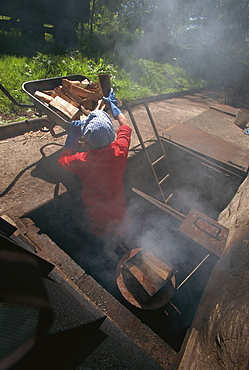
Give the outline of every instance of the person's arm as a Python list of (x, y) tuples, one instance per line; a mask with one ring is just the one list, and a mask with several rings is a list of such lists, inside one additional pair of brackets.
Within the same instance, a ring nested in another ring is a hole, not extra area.
[(128, 122), (124, 114), (121, 112), (121, 113), (117, 115), (117, 119), (119, 123), (120, 126), (125, 125), (129, 126), (128, 125)]
[[(68, 155), (72, 154), (72, 152), (77, 150), (78, 144), (81, 137), (81, 129), (82, 121), (80, 120), (74, 120), (76, 121), (71, 121), (69, 126), (68, 135), (66, 139), (66, 140), (63, 151), (62, 150), (63, 155)], [(69, 152), (66, 151), (68, 150)]]
[(118, 101), (112, 88), (111, 89), (110, 93), (108, 97), (102, 97), (103, 100), (108, 104), (111, 111), (112, 115), (115, 120), (118, 120), (120, 126), (124, 125), (128, 125), (126, 118), (119, 108), (118, 103)]

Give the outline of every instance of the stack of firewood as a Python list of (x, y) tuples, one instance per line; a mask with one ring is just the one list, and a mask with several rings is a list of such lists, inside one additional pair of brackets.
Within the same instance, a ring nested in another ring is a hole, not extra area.
[(104, 93), (101, 84), (100, 77), (98, 82), (94, 82), (87, 79), (81, 81), (75, 80), (70, 80), (64, 77), (61, 82), (61, 86), (56, 87), (52, 90), (40, 91), (36, 91), (34, 94), (35, 97), (41, 101), (47, 106), (54, 110), (58, 113), (65, 116), (71, 120), (84, 119), (88, 116), (90, 112), (96, 109), (103, 110), (105, 107), (105, 103), (102, 99)]

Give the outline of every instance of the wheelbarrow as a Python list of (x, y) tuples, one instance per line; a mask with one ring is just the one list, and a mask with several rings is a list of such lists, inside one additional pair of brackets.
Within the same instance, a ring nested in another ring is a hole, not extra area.
[(61, 115), (55, 111), (49, 106), (44, 103), (40, 100), (35, 97), (34, 94), (37, 90), (38, 91), (52, 90), (62, 84), (62, 79), (65, 78), (70, 80), (77, 81), (75, 80), (81, 81), (87, 78), (87, 77), (80, 75), (69, 75), (71, 76), (58, 77), (38, 80), (30, 81), (23, 83), (22, 86), (23, 91), (29, 95), (30, 99), (40, 114), (47, 116), (51, 123), (59, 125), (67, 131), (70, 119)]
[[(78, 74), (74, 75), (70, 75), (38, 80), (28, 81), (22, 84), (22, 90), (29, 95), (30, 99), (33, 104), (24, 104), (18, 103), (4, 87), (0, 83), (0, 89), (13, 103), (19, 107), (26, 108), (34, 108), (38, 111), (40, 118), (34, 119), (37, 121), (42, 119), (42, 124), (48, 128), (53, 136), (57, 137), (62, 135), (66, 132), (63, 132), (58, 135), (56, 135), (53, 129), (55, 124), (59, 125), (67, 131), (70, 123), (70, 118), (64, 115), (60, 114), (60, 112), (55, 110), (50, 106), (41, 100), (40, 100), (34, 95), (36, 91), (41, 91), (52, 90), (62, 85), (62, 79), (65, 79), (73, 81), (82, 81), (86, 79), (90, 81), (88, 77), (81, 75)], [(99, 82), (104, 96), (108, 96), (110, 92), (110, 76), (107, 74), (98, 74)]]
[[(65, 79), (73, 81), (82, 81), (86, 79), (90, 81), (88, 77), (81, 75), (71, 75), (58, 77), (39, 80), (30, 81), (23, 83), (22, 87), (23, 91), (28, 94), (36, 109), (42, 114), (46, 115), (51, 123), (59, 125), (66, 130), (68, 129), (68, 126), (71, 120), (67, 117), (54, 110), (47, 104), (40, 100), (34, 95), (36, 91), (41, 91), (52, 90), (61, 85), (62, 85), (62, 79)], [(110, 92), (110, 76), (106, 74), (99, 74), (98, 76), (100, 85), (104, 96), (108, 96)]]

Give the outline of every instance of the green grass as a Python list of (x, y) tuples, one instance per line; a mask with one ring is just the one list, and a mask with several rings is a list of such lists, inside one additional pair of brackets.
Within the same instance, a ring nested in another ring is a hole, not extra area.
[[(178, 67), (167, 64), (161, 64), (146, 60), (129, 61), (126, 71), (116, 66), (101, 58), (97, 61), (90, 60), (82, 56), (79, 52), (75, 52), (69, 55), (50, 55), (38, 53), (36, 57), (21, 57), (4, 55), (0, 57), (0, 82), (19, 103), (30, 103), (28, 95), (22, 91), (22, 84), (27, 81), (77, 74), (83, 75), (94, 81), (98, 81), (98, 74), (107, 73), (111, 75), (111, 83), (119, 99), (129, 101), (146, 96), (176, 91), (180, 89), (187, 89), (201, 86), (201, 84), (188, 78), (184, 70)], [(9, 115), (18, 113), (18, 109), (0, 90), (0, 113)]]

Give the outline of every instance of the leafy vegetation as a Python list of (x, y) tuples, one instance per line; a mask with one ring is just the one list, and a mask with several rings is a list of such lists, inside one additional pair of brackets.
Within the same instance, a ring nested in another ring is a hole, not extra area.
[[(93, 80), (97, 79), (98, 73), (109, 73), (112, 78), (112, 84), (121, 100), (130, 100), (146, 96), (207, 85), (216, 85), (233, 88), (245, 92), (249, 90), (249, 31), (248, 27), (249, 13), (248, 0), (193, 0), (189, 1), (183, 0), (89, 0), (91, 7), (89, 22), (79, 23), (76, 32), (78, 41), (76, 46), (70, 39), (68, 44), (59, 47), (51, 34), (45, 33), (36, 38), (36, 32), (13, 28), (0, 30), (0, 82), (13, 96), (18, 102), (27, 103), (29, 98), (21, 89), (22, 83), (26, 81), (75, 74), (84, 75)], [(0, 108), (2, 113), (16, 112), (16, 107), (0, 92)], [(243, 97), (246, 104), (249, 93)], [(6, 18), (0, 14), (0, 20)], [(66, 29), (64, 35), (69, 36)]]
[[(151, 61), (141, 60), (133, 62), (132, 74), (113, 65), (101, 57), (97, 62), (91, 59), (89, 60), (77, 52), (67, 55), (47, 55), (39, 53), (34, 57), (1, 56), (0, 61), (0, 65), (1, 83), (19, 103), (30, 103), (28, 95), (23, 92), (21, 88), (23, 83), (27, 81), (43, 79), (53, 77), (64, 76), (78, 74), (85, 76), (94, 81), (98, 81), (98, 74), (105, 73), (111, 75), (111, 83), (116, 92), (118, 97), (123, 100), (130, 100), (150, 95), (169, 92), (179, 90), (179, 86), (187, 89), (199, 85), (187, 77), (186, 73), (181, 68), (172, 66), (167, 64), (163, 65)], [(5, 95), (1, 93), (0, 98), (0, 106), (1, 112), (7, 114), (12, 113), (16, 113), (17, 109)]]

